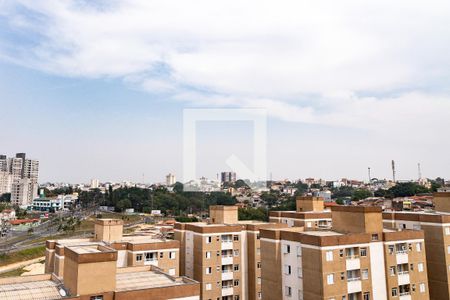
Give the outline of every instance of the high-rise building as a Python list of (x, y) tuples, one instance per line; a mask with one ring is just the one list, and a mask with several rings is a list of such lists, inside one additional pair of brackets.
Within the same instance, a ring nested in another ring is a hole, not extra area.
[(95, 189), (99, 188), (99, 184), (100, 184), (98, 179), (91, 179), (90, 186), (91, 189)]
[(450, 192), (438, 192), (433, 195), (433, 200), (435, 207), (435, 211), (427, 211), (413, 212), (399, 211), (383, 212), (383, 220), (385, 228), (396, 230), (408, 231), (412, 229), (417, 230), (423, 230), (426, 249), (426, 256), (430, 295), (430, 300), (450, 299)]
[(7, 193), (11, 193), (11, 202), (13, 205), (26, 206), (32, 203), (33, 199), (37, 197), (38, 185), (39, 161), (36, 160), (26, 159), (26, 153), (17, 153), (14, 158), (7, 158), (6, 155), (0, 155), (0, 194)]
[(426, 251), (424, 244), (424, 232), (418, 230), (402, 231), (383, 229), (381, 207), (372, 207), (341, 206), (332, 208), (333, 230), (315, 231), (304, 231), (300, 226), (286, 229), (261, 229), (262, 293), (264, 300), (295, 299), (327, 300), (334, 299), (357, 300), (429, 299), (427, 274)]
[(180, 241), (180, 273), (200, 282), (201, 286), (200, 290), (201, 298), (205, 300), (212, 299), (234, 300), (239, 299), (261, 299), (261, 250), (259, 232), (261, 228), (286, 228), (286, 224), (278, 224), (255, 221), (238, 221), (237, 206), (210, 206), (210, 223), (175, 223), (175, 239)]
[(166, 177), (166, 184), (167, 186), (171, 186), (175, 184), (176, 182), (176, 176), (173, 174), (169, 173)]
[(221, 181), (222, 183), (226, 183), (231, 182), (231, 183), (236, 181), (236, 173), (234, 172), (221, 172)]

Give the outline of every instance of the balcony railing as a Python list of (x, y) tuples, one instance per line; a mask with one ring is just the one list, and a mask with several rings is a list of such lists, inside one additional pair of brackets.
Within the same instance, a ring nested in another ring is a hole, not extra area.
[(408, 291), (406, 292), (400, 292), (399, 295), (402, 296), (406, 296), (412, 294)]
[(409, 274), (409, 271), (398, 271), (398, 273), (397, 271), (398, 275), (404, 275)]
[(359, 277), (351, 277), (347, 278), (347, 281), (350, 282), (356, 281), (360, 281), (362, 279)]
[(358, 259), (359, 257), (360, 256), (355, 254), (353, 255), (346, 255), (346, 259)]

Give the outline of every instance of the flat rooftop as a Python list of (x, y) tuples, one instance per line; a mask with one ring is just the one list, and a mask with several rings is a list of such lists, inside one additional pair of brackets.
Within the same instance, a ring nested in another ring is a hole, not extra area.
[(344, 234), (338, 232), (332, 231), (303, 231), (302, 234), (314, 236), (340, 236)]
[(42, 280), (40, 281), (34, 281), (17, 283), (13, 283), (4, 285), (0, 285), (0, 299), (7, 300), (44, 300), (63, 299), (59, 292), (60, 286), (58, 283), (51, 280)]
[(142, 272), (118, 273), (116, 276), (116, 291), (124, 291), (145, 289), (178, 285), (184, 284), (184, 282), (175, 280), (175, 279), (164, 274), (152, 271), (144, 271)]
[(99, 247), (92, 245), (94, 246), (73, 246), (67, 247), (70, 249), (79, 254), (97, 253), (103, 252), (97, 248)]

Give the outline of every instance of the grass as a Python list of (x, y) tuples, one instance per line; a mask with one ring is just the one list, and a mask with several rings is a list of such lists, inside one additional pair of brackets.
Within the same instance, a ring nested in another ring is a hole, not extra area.
[(22, 274), (26, 272), (24, 269), (25, 268), (20, 268), (8, 272), (2, 273), (0, 274), (0, 278), (13, 277), (21, 276)]
[(28, 260), (40, 257), (45, 255), (45, 245), (41, 246), (40, 246), (32, 248), (6, 254), (0, 254), (0, 266), (2, 266), (10, 264)]

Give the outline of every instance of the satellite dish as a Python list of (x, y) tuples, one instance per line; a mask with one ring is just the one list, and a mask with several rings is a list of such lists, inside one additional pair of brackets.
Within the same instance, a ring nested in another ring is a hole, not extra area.
[(67, 296), (67, 292), (62, 288), (59, 289), (59, 293), (62, 297), (66, 297)]

